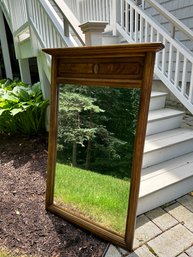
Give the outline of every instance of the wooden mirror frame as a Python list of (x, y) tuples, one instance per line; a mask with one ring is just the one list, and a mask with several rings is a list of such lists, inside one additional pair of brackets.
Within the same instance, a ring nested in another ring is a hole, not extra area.
[[(154, 65), (155, 55), (156, 51), (163, 49), (162, 43), (149, 43), (147, 44), (133, 44), (105, 46), (83, 47), (55, 49), (43, 49), (44, 52), (52, 56), (51, 79), (51, 100), (50, 117), (49, 140), (48, 169), (47, 178), (46, 201), (46, 209), (51, 212), (64, 218), (69, 221), (94, 233), (106, 240), (125, 248), (131, 251), (133, 246), (134, 233), (139, 190), (145, 137), (151, 89)], [(56, 162), (57, 140), (58, 100), (59, 86), (60, 83), (75, 84), (93, 86), (102, 86), (128, 88), (141, 88), (139, 110), (134, 148), (134, 150), (128, 207), (125, 236), (123, 237), (97, 224), (54, 205), (53, 201), (54, 195), (55, 169)]]

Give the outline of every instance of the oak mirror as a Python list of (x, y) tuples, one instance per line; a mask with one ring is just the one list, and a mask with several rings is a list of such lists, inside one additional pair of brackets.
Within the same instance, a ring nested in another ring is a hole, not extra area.
[(131, 250), (132, 246), (135, 223), (144, 141), (153, 70), (155, 51), (162, 49), (162, 44), (149, 44), (113, 46), (58, 49), (44, 49), (45, 52), (52, 55), (51, 111), (50, 120), (48, 170), (47, 185), (46, 208), (50, 211), (104, 238)]

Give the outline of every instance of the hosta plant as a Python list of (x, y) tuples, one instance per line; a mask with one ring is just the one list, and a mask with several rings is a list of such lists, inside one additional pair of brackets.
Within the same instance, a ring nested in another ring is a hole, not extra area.
[(48, 100), (43, 98), (40, 83), (37, 83), (33, 85), (27, 85), (19, 81), (4, 80), (0, 80), (0, 133), (13, 134), (26, 134), (30, 135), (40, 133), (45, 130), (45, 119), (46, 111), (48, 104)]

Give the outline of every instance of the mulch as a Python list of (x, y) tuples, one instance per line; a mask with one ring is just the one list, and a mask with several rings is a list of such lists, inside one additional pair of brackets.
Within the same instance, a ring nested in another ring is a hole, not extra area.
[(45, 210), (45, 195), (46, 185), (45, 187), (47, 164), (47, 136), (42, 136), (30, 138), (25, 138), (17, 136), (7, 137), (0, 135), (0, 249), (8, 249), (12, 255), (21, 256), (64, 257), (102, 257), (107, 246), (107, 243), (93, 235), (81, 229), (50, 213)]

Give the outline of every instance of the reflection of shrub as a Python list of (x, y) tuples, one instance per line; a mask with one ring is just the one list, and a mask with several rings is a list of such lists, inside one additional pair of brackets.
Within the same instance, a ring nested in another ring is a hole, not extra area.
[(19, 81), (1, 80), (0, 83), (0, 133), (18, 134), (18, 133), (30, 135), (32, 134), (36, 134), (45, 130), (45, 117), (46, 109), (48, 105), (48, 100), (43, 100), (42, 92), (41, 90), (40, 83), (37, 83), (31, 86), (23, 83)]
[(118, 178), (122, 179), (127, 180), (131, 177), (131, 164), (130, 166), (128, 160), (122, 160), (114, 162), (109, 160), (107, 160), (100, 158), (102, 159), (97, 159), (96, 161), (92, 163), (92, 170), (98, 172), (100, 169), (100, 173), (104, 174), (105, 175), (109, 175)]

